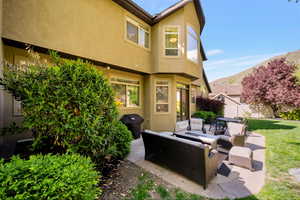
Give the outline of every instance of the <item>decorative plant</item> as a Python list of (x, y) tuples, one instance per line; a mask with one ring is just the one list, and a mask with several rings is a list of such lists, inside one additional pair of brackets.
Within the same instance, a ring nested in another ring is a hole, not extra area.
[(214, 120), (215, 120), (217, 116), (214, 112), (208, 111), (199, 111), (195, 112), (192, 116), (192, 117), (204, 119), (206, 123), (210, 123)]
[(223, 102), (219, 100), (215, 100), (203, 97), (199, 96), (201, 97), (197, 97), (196, 102), (196, 106), (198, 111), (209, 111), (214, 113), (218, 115), (223, 115), (224, 109), (224, 102)]
[[(43, 148), (56, 149), (63, 152), (69, 151), (79, 153), (83, 155), (89, 156), (95, 160), (99, 159), (102, 160), (107, 154), (111, 154), (116, 157), (124, 157), (128, 150), (129, 145), (132, 137), (130, 133), (126, 128), (119, 124), (117, 108), (114, 99), (114, 93), (109, 83), (104, 77), (102, 73), (90, 64), (81, 60), (71, 60), (61, 59), (56, 53), (52, 52), (50, 56), (52, 62), (48, 63), (42, 63), (38, 61), (25, 66), (18, 66), (7, 64), (4, 67), (4, 77), (0, 79), (0, 83), (17, 99), (22, 100), (22, 107), (24, 118), (23, 127), (29, 129), (33, 130), (35, 140), (34, 145), (35, 149)], [(119, 143), (124, 141), (124, 145)]]

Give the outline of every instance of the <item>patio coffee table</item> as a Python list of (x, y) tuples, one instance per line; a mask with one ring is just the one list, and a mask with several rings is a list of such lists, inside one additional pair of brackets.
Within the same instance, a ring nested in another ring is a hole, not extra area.
[(199, 138), (199, 140), (200, 140), (207, 144), (211, 145), (212, 148), (216, 149), (217, 147), (217, 142), (219, 138), (218, 136), (211, 135), (202, 133), (199, 131), (188, 131), (184, 134)]

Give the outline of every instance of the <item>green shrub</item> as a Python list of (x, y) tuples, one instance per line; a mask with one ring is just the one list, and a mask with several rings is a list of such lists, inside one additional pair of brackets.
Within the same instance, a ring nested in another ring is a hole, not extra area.
[(130, 147), (132, 139), (132, 134), (127, 128), (124, 124), (119, 121), (116, 121), (114, 125), (111, 130), (111, 131), (113, 138), (113, 143), (110, 147), (109, 152), (109, 154), (113, 155), (118, 158), (124, 158), (130, 151)]
[(224, 114), (224, 99), (212, 99), (200, 96), (196, 98), (196, 106), (197, 110), (202, 111), (209, 111), (217, 114), (218, 115), (223, 116)]
[(66, 155), (58, 156), (60, 155), (49, 155), (44, 156), (40, 155), (36, 156), (31, 156), (29, 160), (23, 160), (18, 157), (13, 157), (11, 161), (7, 163), (0, 161), (0, 199), (13, 200), (11, 199), (17, 200), (30, 199), (34, 200), (53, 199), (67, 199), (92, 200), (96, 199), (98, 195), (100, 195), (101, 191), (97, 185), (99, 178), (99, 174), (94, 170), (94, 166), (89, 158), (82, 157), (76, 154)]
[(287, 112), (280, 113), (280, 117), (283, 119), (288, 120), (300, 120), (300, 109), (297, 109)]
[(108, 154), (113, 153), (112, 156), (124, 156), (128, 150), (131, 139), (126, 128), (119, 125), (115, 126), (118, 120), (118, 114), (114, 99), (114, 93), (109, 83), (100, 71), (88, 63), (80, 60), (68, 60), (59, 58), (55, 53), (51, 53), (52, 64), (42, 64), (37, 60), (33, 64), (26, 66), (20, 66), (4, 65), (4, 78), (0, 79), (0, 83), (18, 99), (22, 101), (22, 106), (24, 118), (23, 127), (29, 129), (33, 129), (35, 138), (34, 145), (35, 149), (57, 149), (61, 152), (69, 151), (79, 153), (86, 156), (90, 156), (94, 160), (100, 161)]
[(215, 113), (208, 111), (199, 111), (195, 112), (192, 116), (192, 117), (204, 119), (206, 123), (210, 123), (214, 120), (216, 119), (217, 115)]

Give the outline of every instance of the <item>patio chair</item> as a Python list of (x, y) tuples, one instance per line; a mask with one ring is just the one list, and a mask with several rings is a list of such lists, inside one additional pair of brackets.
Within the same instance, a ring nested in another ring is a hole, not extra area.
[(190, 130), (193, 131), (199, 131), (205, 133), (206, 133), (206, 129), (204, 127), (204, 120), (200, 118), (191, 118), (190, 121)]
[(176, 122), (176, 126), (174, 132), (179, 133), (185, 133), (189, 128), (189, 121), (187, 120), (183, 121)]
[(241, 146), (241, 147), (245, 146), (246, 134), (247, 130), (246, 132), (247, 127), (245, 124), (229, 122), (227, 124), (227, 128), (224, 135), (219, 135), (219, 137), (218, 144), (224, 148), (224, 149), (229, 150), (234, 146)]
[(226, 123), (222, 121), (216, 120), (215, 120), (210, 124), (209, 131), (210, 132), (214, 135), (224, 135), (224, 134), (226, 130)]

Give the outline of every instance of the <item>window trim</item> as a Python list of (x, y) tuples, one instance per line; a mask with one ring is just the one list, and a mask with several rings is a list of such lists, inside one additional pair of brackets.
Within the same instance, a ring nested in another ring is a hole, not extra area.
[[(141, 80), (137, 79), (134, 79), (119, 77), (114, 76), (109, 78), (111, 86), (113, 84), (125, 85), (125, 86), (126, 104), (126, 105), (119, 108), (123, 109), (140, 109), (142, 107), (141, 102), (142, 104), (141, 97), (142, 97)], [(127, 89), (128, 87), (126, 86), (137, 86), (139, 89), (139, 105), (137, 106), (128, 106), (127, 103), (127, 93), (128, 89)], [(115, 78), (116, 79), (121, 79), (131, 81), (136, 81), (140, 82), (138, 84), (132, 83), (128, 83), (117, 81), (113, 81), (111, 80)]]
[[(145, 26), (138, 22), (138, 21), (131, 18), (127, 16), (126, 15), (124, 22), (125, 20), (125, 33), (124, 35), (125, 41), (129, 42), (131, 44), (135, 45), (148, 51), (151, 51), (151, 27)], [(134, 25), (138, 27), (138, 43), (136, 43), (132, 41), (127, 38), (127, 22), (129, 22)], [(139, 42), (140, 42), (140, 30), (142, 30), (147, 33), (148, 33), (149, 37), (149, 47), (142, 46)], [(148, 30), (145, 29), (147, 28)]]
[[(167, 25), (163, 27), (163, 56), (169, 58), (177, 58), (181, 57), (181, 50), (180, 52), (181, 46), (181, 29), (180, 25)], [(177, 49), (175, 48), (166, 48), (166, 29), (168, 28), (177, 28), (178, 30), (178, 55), (174, 56), (170, 55), (166, 55), (166, 49)]]
[[(171, 107), (170, 103), (171, 105), (171, 96), (170, 91), (171, 93), (171, 81), (168, 79), (155, 79), (154, 82), (154, 113), (158, 115), (170, 114), (171, 113), (170, 109)], [(168, 103), (157, 103), (157, 86), (167, 86), (168, 88)], [(168, 105), (168, 112), (158, 112), (156, 108), (157, 108), (157, 104), (163, 104)], [(158, 81), (165, 81), (169, 84), (166, 85), (162, 84), (157, 84)]]
[[(195, 38), (194, 35), (189, 32), (188, 27), (191, 27), (193, 30), (197, 35), (198, 36), (198, 34), (196, 30), (195, 32), (196, 28), (195, 30), (194, 27), (190, 24), (186, 24), (186, 59), (191, 62), (195, 64), (199, 64), (200, 60), (200, 47), (199, 45), (200, 39), (197, 37)], [(189, 34), (190, 36), (197, 40), (197, 62), (194, 62), (196, 61), (190, 59), (189, 57), (188, 59), (188, 38)]]

